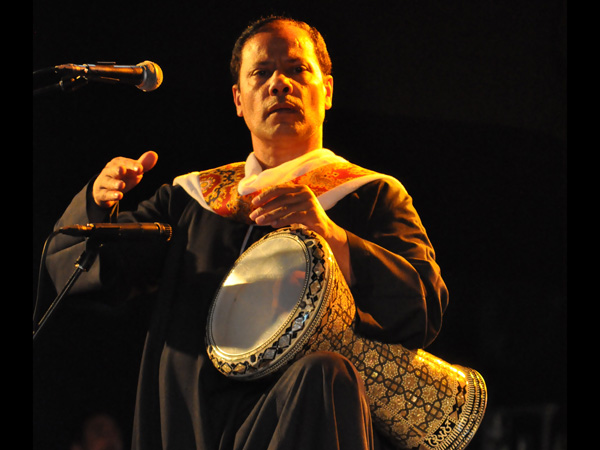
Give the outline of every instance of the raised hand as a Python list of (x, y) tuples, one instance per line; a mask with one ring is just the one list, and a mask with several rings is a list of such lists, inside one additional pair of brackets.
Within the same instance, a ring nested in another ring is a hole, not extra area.
[(122, 199), (125, 194), (140, 183), (145, 173), (152, 169), (156, 164), (158, 157), (157, 153), (151, 151), (144, 153), (138, 160), (122, 157), (117, 157), (111, 160), (105, 167), (94, 182), (93, 189), (93, 197), (96, 204), (101, 207), (109, 208)]

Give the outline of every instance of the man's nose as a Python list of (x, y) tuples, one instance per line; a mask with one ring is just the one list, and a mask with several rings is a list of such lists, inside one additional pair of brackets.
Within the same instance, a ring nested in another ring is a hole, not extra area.
[(292, 93), (293, 86), (290, 79), (286, 75), (279, 71), (275, 71), (272, 76), (271, 82), (269, 87), (269, 91), (270, 95), (288, 95)]

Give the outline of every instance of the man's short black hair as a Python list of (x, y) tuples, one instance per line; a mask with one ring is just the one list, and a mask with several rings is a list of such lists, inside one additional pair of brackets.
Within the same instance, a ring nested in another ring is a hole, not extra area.
[(287, 17), (278, 15), (271, 15), (259, 19), (251, 23), (247, 27), (238, 38), (234, 46), (230, 63), (230, 70), (233, 83), (238, 84), (239, 80), (242, 56), (242, 51), (245, 44), (249, 39), (275, 22), (286, 22), (291, 23), (301, 29), (307, 31), (313, 43), (321, 71), (325, 75), (331, 75), (332, 67), (331, 61), (324, 39), (318, 30), (304, 22)]

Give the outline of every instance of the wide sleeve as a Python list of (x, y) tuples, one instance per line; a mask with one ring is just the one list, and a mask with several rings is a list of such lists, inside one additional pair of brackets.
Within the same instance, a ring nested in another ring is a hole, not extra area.
[(381, 181), (369, 184), (353, 194), (346, 205), (352, 215), (347, 230), (352, 268), (355, 280), (352, 290), (357, 308), (358, 331), (370, 337), (392, 343), (401, 343), (409, 348), (423, 348), (431, 344), (440, 331), (443, 314), (448, 302), (448, 292), (435, 257), (435, 252), (413, 204), (412, 199), (399, 182)]
[[(48, 245), (48, 252), (45, 264), (55, 288), (59, 291), (64, 287), (75, 270), (75, 266), (80, 256), (86, 251), (87, 243), (85, 238), (65, 235), (59, 233), (54, 236)], [(92, 206), (88, 202), (92, 181), (75, 196), (55, 225), (54, 230), (56, 231), (63, 227), (74, 225), (84, 225), (89, 223), (108, 222), (110, 218), (110, 210)], [(98, 289), (101, 285), (100, 266), (97, 259), (87, 272), (82, 273), (70, 292), (74, 294)]]

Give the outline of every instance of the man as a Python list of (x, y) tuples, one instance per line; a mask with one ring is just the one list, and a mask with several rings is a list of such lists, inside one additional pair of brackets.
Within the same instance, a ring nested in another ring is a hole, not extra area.
[[(298, 223), (318, 233), (329, 243), (354, 296), (357, 308), (357, 331), (371, 338), (402, 344), (409, 348), (425, 347), (436, 338), (447, 301), (447, 292), (429, 240), (406, 191), (397, 180), (352, 165), (322, 146), (324, 113), (332, 106), (333, 86), (329, 57), (320, 33), (306, 24), (288, 19), (271, 17), (252, 24), (238, 39), (232, 55), (233, 98), (238, 116), (243, 117), (251, 134), (253, 151), (245, 162), (177, 177), (172, 185), (163, 185), (151, 200), (142, 202), (135, 211), (118, 213), (118, 221), (163, 222), (172, 224), (175, 234), (170, 242), (143, 246), (124, 243), (105, 245), (94, 268), (79, 279), (74, 291), (101, 287), (114, 298), (150, 290), (158, 290), (153, 320), (150, 324), (140, 371), (134, 430), (133, 449), (362, 449), (385, 448), (385, 439), (373, 430), (362, 379), (349, 361), (333, 353), (318, 353), (302, 358), (276, 378), (247, 383), (231, 380), (216, 371), (207, 357), (204, 340), (208, 309), (222, 279), (245, 248), (274, 229)], [(73, 201), (57, 225), (109, 221), (110, 212), (157, 162), (157, 153), (147, 152), (138, 159), (115, 158)], [(59, 235), (49, 253), (48, 268), (58, 288), (66, 282), (74, 259), (86, 244), (79, 239)]]

